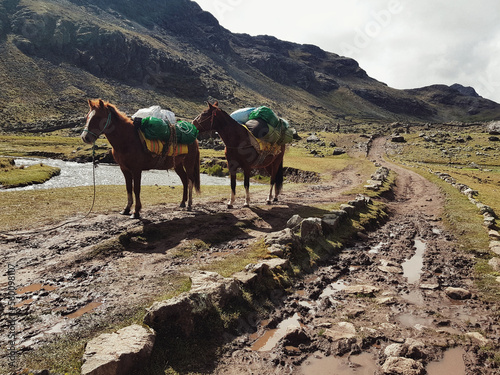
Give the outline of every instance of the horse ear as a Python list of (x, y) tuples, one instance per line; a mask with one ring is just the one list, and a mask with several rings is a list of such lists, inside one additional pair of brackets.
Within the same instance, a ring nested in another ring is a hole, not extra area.
[(214, 106), (214, 107), (218, 107), (218, 101), (215, 101)]
[(102, 99), (99, 99), (99, 107), (100, 109), (104, 109), (105, 107), (105, 105)]
[(211, 108), (213, 107), (211, 103), (208, 101), (206, 102), (210, 109)]

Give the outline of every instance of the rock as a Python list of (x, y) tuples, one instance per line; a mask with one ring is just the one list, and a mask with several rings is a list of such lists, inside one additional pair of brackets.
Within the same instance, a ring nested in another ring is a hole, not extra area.
[(136, 324), (123, 328), (114, 333), (107, 333), (101, 335), (87, 343), (83, 357), (83, 364), (81, 370), (81, 375), (120, 375), (135, 374), (144, 367), (144, 363), (148, 363), (150, 358), (155, 340), (155, 334), (151, 330), (139, 325)]
[(487, 130), (490, 135), (500, 135), (500, 121), (494, 121), (496, 122), (492, 122), (487, 126)]
[(481, 346), (487, 346), (491, 344), (491, 340), (488, 339), (484, 337), (481, 333), (477, 332), (469, 332), (464, 335)]
[(438, 284), (432, 284), (428, 283), (430, 284), (420, 284), (420, 289), (429, 290), (435, 290), (439, 289), (440, 285)]
[(331, 338), (335, 341), (343, 339), (347, 339), (355, 337), (356, 333), (355, 327), (352, 323), (344, 322), (340, 322), (325, 330), (324, 335)]
[(500, 272), (500, 258), (496, 257), (495, 258), (491, 258), (489, 262), (488, 263), (493, 269), (496, 272)]
[(384, 355), (387, 357), (401, 357), (405, 355), (406, 353), (406, 349), (403, 344), (398, 344), (394, 343), (396, 344), (391, 344), (386, 347), (384, 351)]
[(465, 289), (461, 288), (448, 287), (445, 290), (446, 295), (450, 298), (456, 300), (461, 300), (470, 299), (472, 296), (471, 292)]
[(258, 277), (257, 273), (245, 271), (241, 271), (232, 275), (235, 280), (246, 286), (249, 285), (253, 284), (257, 281)]
[(342, 148), (336, 147), (333, 151), (333, 155), (335, 156), (344, 154), (347, 152)]
[(488, 139), (489, 141), (496, 142), (500, 141), (500, 138), (497, 136), (490, 136)]
[(268, 259), (263, 261), (256, 264), (250, 264), (246, 266), (246, 270), (255, 273), (259, 275), (264, 275), (270, 271), (273, 272), (283, 270), (291, 270), (291, 265), (289, 259), (274, 258), (272, 259)]
[(426, 374), (424, 366), (419, 362), (409, 358), (397, 357), (388, 357), (382, 366), (383, 374), (392, 375), (422, 375)]
[(232, 278), (225, 278), (215, 272), (201, 271), (195, 271), (190, 276), (192, 284), (191, 286), (190, 293), (198, 293), (208, 295), (212, 302), (220, 306), (224, 306), (226, 302), (235, 297), (238, 297), (241, 293), (238, 283)]
[(347, 216), (348, 216), (346, 211), (344, 210), (335, 210), (331, 211), (327, 214), (323, 216), (321, 223), (322, 229), (324, 233), (329, 234), (333, 233), (335, 230)]
[(489, 246), (490, 250), (495, 253), (495, 254), (500, 255), (500, 241), (490, 241)]
[(320, 138), (314, 134), (310, 135), (306, 140), (306, 142), (311, 143), (316, 143), (320, 141)]
[(404, 136), (401, 136), (399, 135), (397, 136), (392, 136), (391, 138), (391, 142), (398, 143), (403, 143), (407, 141), (405, 139)]
[(286, 249), (284, 245), (273, 244), (267, 249), (269, 254), (274, 256), (282, 258), (284, 256)]
[(500, 233), (496, 230), (490, 229), (488, 233), (490, 238), (494, 240), (500, 241)]
[(390, 172), (388, 168), (384, 167), (379, 167), (377, 170), (371, 177), (372, 180), (383, 181), (385, 181), (387, 178)]
[(301, 344), (308, 344), (311, 340), (304, 329), (299, 326), (292, 326), (287, 327), (286, 333), (284, 337), (284, 345), (297, 347)]
[(380, 291), (380, 288), (374, 286), (368, 285), (348, 285), (343, 291), (344, 293), (349, 295), (350, 294), (354, 295), (358, 294), (365, 295), (372, 295)]
[(300, 229), (301, 237), (305, 239), (312, 239), (323, 236), (322, 222), (322, 218), (307, 218), (302, 221), (300, 225)]
[(303, 220), (303, 219), (300, 215), (296, 214), (295, 213), (287, 222), (286, 227), (289, 228), (293, 229), (299, 225)]
[(340, 209), (346, 212), (349, 216), (353, 216), (355, 214), (356, 210), (357, 209), (353, 206), (349, 204), (341, 204), (340, 207)]
[(381, 271), (385, 273), (394, 274), (402, 274), (403, 272), (402, 268), (395, 266), (378, 266), (377, 268)]
[(300, 237), (294, 234), (290, 228), (283, 229), (285, 230), (270, 233), (265, 236), (265, 243), (268, 247), (274, 244), (283, 245), (288, 247), (292, 247), (292, 249), (297, 249), (301, 248), (301, 242)]

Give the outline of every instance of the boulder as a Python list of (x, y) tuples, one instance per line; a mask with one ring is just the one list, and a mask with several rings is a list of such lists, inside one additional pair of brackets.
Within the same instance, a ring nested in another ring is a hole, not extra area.
[(311, 143), (316, 143), (320, 141), (320, 139), (317, 135), (313, 134), (309, 136), (306, 140), (306, 142)]
[(195, 271), (190, 276), (192, 284), (191, 286), (190, 293), (199, 293), (208, 295), (212, 302), (220, 306), (224, 306), (226, 302), (236, 297), (240, 296), (241, 292), (237, 282), (232, 278), (225, 278), (215, 272), (199, 271)]
[(140, 325), (136, 324), (123, 328), (113, 333), (106, 333), (101, 335), (87, 343), (83, 357), (83, 363), (81, 370), (81, 375), (126, 375), (139, 373), (140, 369), (149, 361), (155, 340), (155, 336), (154, 332)]
[(286, 227), (289, 228), (293, 229), (299, 225), (303, 220), (303, 219), (300, 215), (296, 214), (295, 213), (287, 222)]
[(322, 222), (322, 218), (307, 218), (302, 221), (300, 225), (300, 229), (301, 237), (307, 240), (312, 239), (323, 236)]
[(397, 357), (388, 357), (382, 366), (383, 374), (392, 375), (423, 375), (427, 373), (423, 365), (419, 362), (409, 358)]
[(333, 155), (335, 156), (344, 154), (347, 152), (342, 148), (336, 147), (333, 151)]
[(340, 322), (325, 330), (324, 335), (330, 338), (334, 341), (345, 339), (354, 338), (356, 335), (356, 331), (355, 327), (352, 323), (346, 322)]
[(462, 300), (469, 299), (472, 297), (472, 293), (464, 288), (459, 288), (449, 287), (445, 289), (445, 291), (446, 295), (450, 298), (456, 300)]
[(275, 244), (279, 245), (283, 245), (287, 247), (291, 247), (292, 251), (301, 248), (301, 241), (300, 237), (294, 234), (290, 228), (285, 228), (284, 230), (270, 233), (265, 236), (265, 244), (269, 247)]

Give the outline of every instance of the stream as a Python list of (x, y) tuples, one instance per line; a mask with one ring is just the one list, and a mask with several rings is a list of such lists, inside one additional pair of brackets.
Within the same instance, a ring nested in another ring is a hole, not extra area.
[[(42, 163), (49, 166), (57, 167), (61, 169), (60, 175), (54, 177), (42, 184), (36, 184), (18, 188), (6, 189), (6, 191), (18, 191), (72, 187), (93, 185), (92, 168), (92, 163), (82, 163), (66, 161), (55, 159), (23, 158), (18, 158), (14, 160), (17, 167), (23, 165), (28, 166)], [(177, 186), (182, 185), (180, 178), (174, 171), (155, 170), (143, 171), (141, 185)], [(96, 171), (96, 185), (124, 185), (125, 181), (122, 173), (119, 167), (113, 164), (98, 164)], [(229, 177), (217, 177), (201, 174), (201, 185), (229, 185)]]

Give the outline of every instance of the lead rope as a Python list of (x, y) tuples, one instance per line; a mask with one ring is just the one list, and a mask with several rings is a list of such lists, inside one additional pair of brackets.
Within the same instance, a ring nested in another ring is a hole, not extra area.
[(93, 188), (93, 198), (91, 206), (87, 213), (83, 217), (67, 221), (56, 226), (45, 229), (35, 231), (15, 233), (9, 232), (8, 231), (0, 232), (0, 237), (6, 237), (10, 236), (13, 237), (17, 237), (48, 232), (59, 228), (65, 225), (83, 220), (88, 217), (93, 210), (96, 198), (96, 175), (95, 170), (97, 166), (95, 159), (95, 152), (96, 146), (94, 141), (92, 149), (92, 166)]

